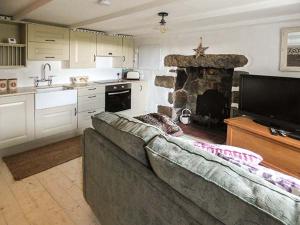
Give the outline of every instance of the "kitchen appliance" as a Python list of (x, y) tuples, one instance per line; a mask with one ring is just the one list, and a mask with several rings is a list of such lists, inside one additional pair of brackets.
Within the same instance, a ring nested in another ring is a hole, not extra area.
[(128, 80), (140, 80), (140, 73), (136, 71), (129, 71), (125, 73), (125, 77), (124, 78)]
[(124, 83), (126, 84), (107, 85), (105, 89), (105, 111), (110, 112), (118, 112), (131, 109), (131, 84), (129, 83)]
[(190, 124), (191, 120), (191, 110), (190, 110), (186, 108), (184, 110), (183, 108), (180, 118), (181, 123), (186, 124), (184, 125)]
[(249, 75), (242, 75), (240, 83), (240, 101), (239, 106), (241, 114), (247, 115), (253, 118), (256, 122), (261, 123), (267, 126), (285, 130), (295, 131), (300, 130), (300, 102), (299, 98), (300, 94), (300, 79), (298, 78), (279, 77), (271, 76)]

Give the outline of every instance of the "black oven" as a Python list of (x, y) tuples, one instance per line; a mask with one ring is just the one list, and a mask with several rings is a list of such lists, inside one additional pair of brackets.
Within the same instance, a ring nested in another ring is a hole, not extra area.
[(130, 82), (125, 84), (108, 85), (106, 86), (105, 97), (105, 111), (110, 112), (117, 112), (126, 110), (131, 109), (131, 86)]

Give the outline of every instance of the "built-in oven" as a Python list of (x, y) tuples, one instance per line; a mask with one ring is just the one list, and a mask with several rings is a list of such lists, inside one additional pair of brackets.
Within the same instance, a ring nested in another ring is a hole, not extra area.
[(105, 97), (105, 111), (110, 112), (118, 112), (131, 109), (131, 85), (130, 83), (126, 83), (124, 84), (108, 85), (106, 86)]

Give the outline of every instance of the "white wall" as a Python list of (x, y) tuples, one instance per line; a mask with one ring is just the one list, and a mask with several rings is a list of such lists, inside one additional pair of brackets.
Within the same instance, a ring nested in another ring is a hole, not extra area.
[[(45, 63), (49, 63), (53, 69), (49, 72), (47, 67), (46, 75), (54, 75), (53, 82), (55, 84), (65, 84), (70, 83), (70, 77), (75, 76), (83, 76), (81, 75), (89, 76), (90, 80), (91, 81), (117, 79), (117, 73), (121, 73), (123, 69), (116, 68), (112, 68), (110, 62), (104, 62), (98, 59), (97, 58), (97, 62), (98, 68), (86, 69), (67, 69), (61, 61), (28, 61), (27, 63), (27, 67), (22, 68), (18, 69), (0, 69), (0, 79), (18, 78), (18, 86), (21, 87), (33, 86), (33, 79), (29, 78), (31, 76), (41, 76), (42, 65)], [(104, 68), (103, 64), (107, 63), (108, 67)], [(47, 85), (45, 83), (40, 85)]]
[[(160, 88), (154, 86), (154, 77), (158, 74), (167, 74), (168, 68), (163, 67), (163, 58), (169, 54), (194, 54), (192, 49), (197, 47), (199, 43), (199, 37), (203, 36), (204, 45), (209, 47), (206, 53), (221, 54), (242, 54), (248, 57), (249, 62), (245, 67), (237, 69), (247, 71), (253, 74), (280, 76), (300, 77), (300, 72), (282, 72), (279, 70), (280, 54), (280, 28), (287, 27), (299, 26), (300, 21), (292, 21), (294, 22), (277, 23), (230, 28), (211, 31), (166, 36), (162, 35), (158, 38), (147, 38), (137, 39), (137, 45), (140, 50), (139, 58), (143, 63), (139, 68), (144, 74), (145, 79), (149, 80), (149, 90), (153, 92), (150, 96), (148, 110), (151, 111), (156, 111), (157, 104), (168, 105), (167, 98), (168, 89)], [(159, 50), (155, 52), (149, 50), (154, 46)], [(146, 65), (146, 61), (153, 62), (152, 65)], [(147, 47), (148, 52), (152, 54), (147, 54)], [(153, 57), (157, 58), (154, 61)]]

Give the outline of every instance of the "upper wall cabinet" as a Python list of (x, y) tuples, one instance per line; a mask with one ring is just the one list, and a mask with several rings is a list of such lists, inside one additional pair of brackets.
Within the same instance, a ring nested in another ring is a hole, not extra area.
[(28, 45), (28, 60), (69, 60), (69, 29), (61, 27), (50, 26), (46, 25), (34, 24), (28, 24), (28, 33), (27, 37)]
[(129, 69), (134, 67), (134, 41), (133, 37), (124, 37), (123, 40), (123, 50), (122, 48), (123, 53), (124, 54), (122, 54), (124, 58), (123, 61), (123, 67)]
[(87, 32), (71, 31), (70, 36), (70, 68), (95, 68), (96, 66), (96, 34), (91, 32)]
[(98, 35), (97, 38), (97, 55), (100, 56), (122, 56), (122, 37), (118, 36), (112, 36), (102, 35)]

